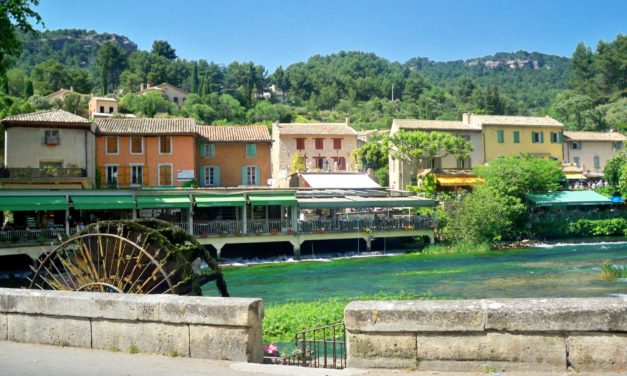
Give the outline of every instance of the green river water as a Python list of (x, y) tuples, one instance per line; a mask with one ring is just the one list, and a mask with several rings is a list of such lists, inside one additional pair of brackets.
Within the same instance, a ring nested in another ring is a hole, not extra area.
[[(448, 255), (426, 256), (418, 254), (404, 254), (389, 256), (261, 264), (225, 267), (224, 272), (230, 294), (235, 297), (262, 297), (266, 306), (292, 301), (311, 301), (333, 297), (344, 298), (357, 298), (381, 293), (395, 295), (403, 292), (440, 299), (460, 299), (526, 297), (581, 297), (627, 295), (627, 279), (605, 281), (600, 278), (600, 265), (606, 261), (622, 265), (627, 264), (627, 242), (608, 243), (547, 245), (541, 247), (517, 250), (498, 251), (473, 255)], [(203, 295), (216, 296), (215, 284), (209, 284), (203, 287)]]

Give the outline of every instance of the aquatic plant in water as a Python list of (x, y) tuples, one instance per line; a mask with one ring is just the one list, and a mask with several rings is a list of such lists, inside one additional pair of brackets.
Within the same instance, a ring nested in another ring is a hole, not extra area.
[(621, 265), (611, 264), (609, 261), (601, 265), (601, 278), (605, 280), (610, 280), (620, 278), (627, 278), (627, 265)]

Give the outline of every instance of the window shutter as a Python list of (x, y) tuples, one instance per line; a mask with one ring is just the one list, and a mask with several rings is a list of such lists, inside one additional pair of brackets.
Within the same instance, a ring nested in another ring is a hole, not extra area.
[(257, 164), (257, 166), (255, 166), (256, 173), (255, 174), (256, 182), (255, 180), (255, 185), (260, 185), (261, 179), (260, 172), (260, 168)]
[(540, 136), (540, 143), (544, 143), (544, 132), (539, 132)]
[(241, 170), (242, 172), (242, 185), (246, 185), (247, 184), (246, 167), (247, 166), (242, 166)]
[[(201, 166), (200, 168), (200, 172), (199, 177), (200, 175), (200, 180), (199, 185), (202, 187), (206, 186), (205, 185), (205, 174), (206, 176), (205, 166)], [(200, 149), (204, 149), (204, 147)]]
[(214, 169), (214, 180), (215, 186), (219, 186), (221, 185), (220, 178), (220, 168), (219, 166), (215, 166)]
[(211, 157), (215, 157), (215, 144), (210, 144), (209, 147), (209, 156)]
[(558, 141), (559, 143), (563, 143), (563, 133), (559, 132), (558, 135)]
[(206, 157), (206, 145), (208, 144), (201, 144), (200, 151), (200, 156), (202, 157)]

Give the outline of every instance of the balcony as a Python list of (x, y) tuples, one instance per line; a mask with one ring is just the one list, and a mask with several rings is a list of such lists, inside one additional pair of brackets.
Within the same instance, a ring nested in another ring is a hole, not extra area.
[(64, 179), (87, 178), (86, 170), (81, 168), (67, 168), (45, 167), (43, 168), (0, 168), (0, 178), (6, 179), (25, 180)]

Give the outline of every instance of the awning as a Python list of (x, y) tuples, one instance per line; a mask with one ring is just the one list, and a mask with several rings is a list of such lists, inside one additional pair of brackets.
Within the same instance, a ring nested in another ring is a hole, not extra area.
[(414, 197), (374, 197), (370, 198), (366, 197), (350, 196), (340, 198), (299, 198), (298, 203), (300, 208), (363, 208), (386, 207), (420, 207), (435, 206), (435, 201), (429, 199)]
[(51, 211), (58, 210), (66, 210), (68, 207), (65, 196), (0, 196), (0, 210), (5, 211), (32, 211), (47, 210)]
[(480, 178), (476, 177), (437, 177), (436, 179), (437, 183), (441, 186), (470, 186), (474, 185), (483, 184), (484, 180)]
[(241, 207), (245, 206), (246, 201), (244, 195), (198, 195), (194, 194), (194, 198), (196, 203), (196, 207)]
[(308, 187), (322, 189), (340, 188), (349, 189), (358, 189), (381, 188), (381, 186), (371, 179), (367, 174), (357, 173), (304, 173), (300, 175), (306, 182)]
[(248, 194), (248, 198), (252, 206), (268, 206), (272, 205), (289, 206), (296, 206), (298, 203), (294, 194), (295, 193), (285, 193), (283, 194), (276, 194), (272, 195), (266, 194)]
[(527, 199), (539, 207), (562, 206), (577, 206), (584, 205), (588, 206), (599, 205), (610, 205), (615, 203), (610, 199), (593, 191), (561, 191), (559, 192), (528, 194)]
[(170, 208), (188, 208), (192, 205), (188, 195), (138, 195), (136, 197), (138, 209), (147, 209)]
[(587, 180), (586, 176), (585, 176), (581, 173), (565, 173), (565, 176), (567, 180)]
[(131, 195), (86, 195), (76, 196), (72, 195), (71, 198), (76, 209), (85, 210), (95, 210), (118, 209), (136, 209), (136, 203)]

